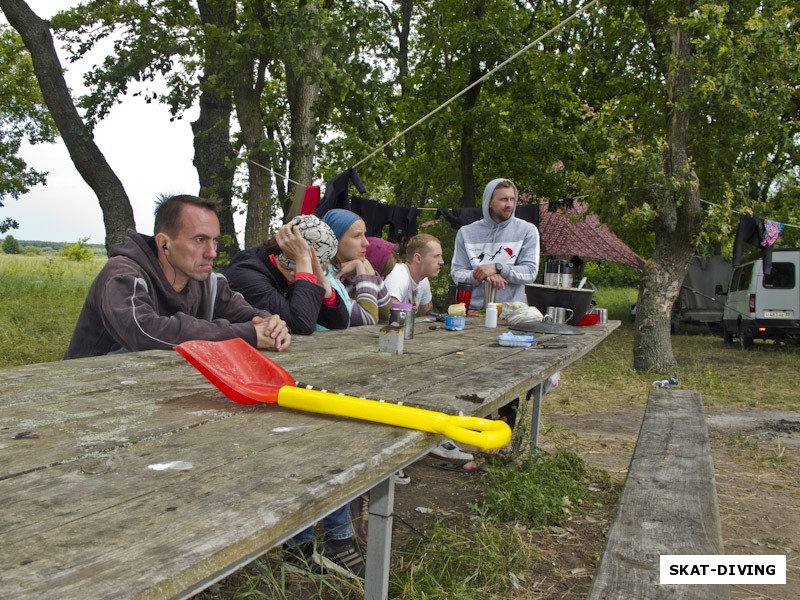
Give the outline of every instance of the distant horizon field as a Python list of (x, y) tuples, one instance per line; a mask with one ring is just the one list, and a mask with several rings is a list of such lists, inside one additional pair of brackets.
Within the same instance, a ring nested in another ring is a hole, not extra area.
[[(69, 241), (64, 241), (58, 242), (54, 241), (32, 240), (27, 240), (17, 239), (17, 241), (21, 246), (44, 247), (59, 247), (65, 244), (75, 244), (79, 240)], [(88, 246), (94, 248), (104, 248), (105, 244), (99, 244), (83, 242)], [(12, 232), (8, 232), (0, 238), (0, 243), (8, 235), (14, 236)]]

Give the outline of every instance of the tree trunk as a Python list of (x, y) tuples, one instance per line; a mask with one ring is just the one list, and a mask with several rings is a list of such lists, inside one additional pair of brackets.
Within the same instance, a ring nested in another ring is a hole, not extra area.
[[(671, 33), (672, 66), (667, 74), (667, 146), (664, 162), (665, 175), (678, 182), (678, 189), (673, 195), (668, 193), (656, 205), (655, 237), (656, 245), (653, 257), (646, 265), (641, 278), (634, 337), (634, 368), (638, 371), (650, 370), (664, 372), (675, 366), (676, 362), (671, 346), (670, 329), (671, 309), (678, 295), (690, 261), (695, 251), (695, 243), (701, 228), (702, 214), (699, 195), (699, 182), (688, 161), (687, 144), (689, 125), (689, 112), (680, 106), (688, 94), (689, 81), (686, 63), (691, 51), (690, 33), (676, 26)], [(684, 12), (689, 10), (682, 6)]]
[[(289, 179), (304, 185), (312, 185), (314, 176), (314, 161), (316, 149), (316, 130), (317, 120), (313, 106), (319, 95), (321, 84), (320, 80), (303, 74), (297, 75), (287, 64), (286, 71), (288, 99), (289, 103), (291, 123), (290, 132), (291, 137)], [(321, 49), (317, 43), (304, 50), (303, 54), (310, 55), (313, 51), (317, 59), (321, 59)], [(289, 182), (287, 197), (289, 204), (295, 196), (295, 185)], [(284, 214), (287, 214), (288, 206), (284, 206)]]
[[(460, 170), (462, 189), (461, 207), (474, 207), (477, 193), (473, 170), (474, 162), (474, 148), (473, 141), (474, 129), (472, 125), (472, 118), (471, 111), (477, 104), (480, 93), (481, 83), (468, 90), (464, 95), (463, 112), (463, 122), (461, 134), (460, 157)], [(470, 83), (476, 81), (481, 75), (473, 71), (470, 78)]]
[[(213, 81), (225, 81), (226, 66), (223, 50), (219, 45), (212, 42), (214, 36), (205, 35), (206, 43), (204, 50), (203, 75), (200, 80), (199, 115), (197, 120), (191, 123), (195, 153), (193, 163), (198, 173), (200, 186), (199, 195), (203, 197), (217, 198), (221, 205), (219, 214), (221, 235), (220, 252), (230, 257), (240, 250), (233, 218), (233, 184), (236, 154), (231, 144), (230, 122), (233, 106), (230, 94), (221, 89), (225, 85), (209, 83)], [(204, 25), (230, 31), (235, 29), (236, 21), (235, 7), (233, 3), (210, 3), (205, 0), (198, 0), (199, 14)]]
[(0, 0), (0, 6), (9, 22), (21, 36), (32, 57), (34, 70), (45, 101), (77, 170), (96, 195), (101, 207), (106, 233), (106, 248), (124, 240), (126, 231), (135, 228), (134, 214), (127, 195), (120, 181), (95, 143), (91, 132), (86, 126), (77, 111), (70, 95), (54, 45), (48, 22), (39, 18), (23, 0)]
[(263, 167), (269, 167), (270, 158), (265, 149), (266, 136), (264, 130), (260, 100), (262, 86), (249, 77), (243, 75), (234, 82), (234, 99), (237, 117), (241, 128), (242, 136), (247, 152), (248, 161), (249, 187), (247, 193), (247, 212), (245, 230), (245, 247), (249, 248), (259, 245), (267, 238), (272, 214), (272, 180), (271, 173)]
[[(290, 154), (289, 179), (304, 185), (309, 185), (313, 183), (316, 142), (317, 118), (313, 107), (319, 95), (321, 87), (321, 67), (322, 51), (318, 39), (307, 39), (298, 54), (299, 67), (295, 68), (289, 61), (284, 64), (290, 113), (290, 135), (291, 139)], [(288, 216), (290, 207), (295, 195), (295, 185), (291, 181), (287, 187), (286, 201), (283, 206), (284, 217)], [(309, 3), (301, 6), (302, 10), (311, 13), (317, 13), (317, 4)], [(314, 24), (319, 18), (314, 14), (306, 16), (304, 20)]]

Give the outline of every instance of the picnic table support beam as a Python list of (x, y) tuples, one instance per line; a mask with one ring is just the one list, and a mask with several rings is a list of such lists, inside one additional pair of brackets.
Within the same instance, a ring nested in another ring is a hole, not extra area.
[(388, 596), (388, 588), (393, 515), (394, 493), (394, 480), (391, 475), (370, 490), (365, 586), (364, 600), (386, 600)]

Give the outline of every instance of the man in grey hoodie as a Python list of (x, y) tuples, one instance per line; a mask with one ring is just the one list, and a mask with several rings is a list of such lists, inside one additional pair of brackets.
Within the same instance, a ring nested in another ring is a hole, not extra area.
[(532, 224), (514, 216), (518, 198), (517, 187), (508, 179), (493, 179), (486, 187), (483, 193), (483, 219), (460, 228), (456, 236), (454, 256), (451, 265), (451, 277), (455, 283), (471, 283), (473, 287), (469, 309), (476, 310), (484, 307), (484, 282), (488, 281), (495, 290), (495, 301), (500, 302), (518, 301), (527, 303), (524, 285), (533, 283), (538, 271), (540, 248), (538, 229)]

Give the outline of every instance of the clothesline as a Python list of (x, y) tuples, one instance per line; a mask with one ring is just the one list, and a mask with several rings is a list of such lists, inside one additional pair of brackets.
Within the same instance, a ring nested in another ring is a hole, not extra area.
[[(700, 201), (708, 205), (725, 210), (725, 208), (717, 204), (701, 199)], [(789, 223), (781, 223), (785, 226), (796, 228), (800, 228), (800, 225)], [(752, 216), (742, 211), (733, 211), (738, 214)]]
[[(558, 203), (563, 202), (567, 200), (579, 200), (584, 199), (588, 197), (588, 195), (578, 195), (576, 196), (571, 196), (567, 197), (557, 200), (545, 200), (537, 202), (539, 203), (547, 203), (545, 204), (554, 203)], [(417, 209), (422, 211), (426, 210), (438, 210), (443, 207), (424, 207)], [(534, 204), (532, 203), (526, 203), (524, 204), (520, 204), (520, 206)], [(445, 208), (458, 208), (456, 207), (444, 207)]]
[[(263, 169), (268, 171), (279, 177), (281, 177), (293, 183), (298, 186), (304, 185), (293, 180), (287, 176), (285, 176), (251, 159), (248, 159), (249, 161)], [(724, 207), (709, 201), (701, 199), (700, 201), (710, 206), (713, 206), (717, 208), (724, 209)], [(782, 224), (786, 227), (800, 228), (800, 225), (792, 223), (784, 222)], [(430, 210), (439, 210), (440, 207), (422, 207), (417, 209), (421, 211)], [(583, 199), (589, 197), (586, 195), (581, 195), (577, 196), (571, 196), (570, 199)], [(569, 198), (565, 198), (554, 201), (546, 201), (547, 203), (554, 202), (563, 202)], [(748, 214), (742, 211), (735, 211), (739, 214)]]

